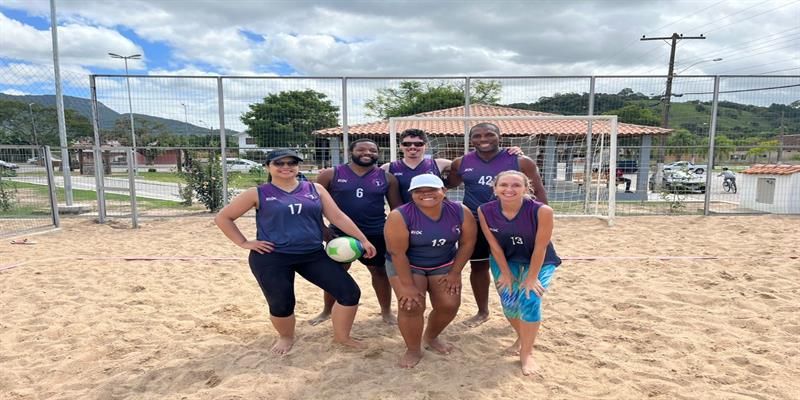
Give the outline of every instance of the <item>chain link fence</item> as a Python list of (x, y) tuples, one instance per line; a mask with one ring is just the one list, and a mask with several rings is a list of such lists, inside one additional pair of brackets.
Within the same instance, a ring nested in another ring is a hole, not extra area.
[[(617, 215), (787, 212), (791, 208), (767, 207), (748, 199), (766, 187), (763, 179), (775, 179), (776, 191), (772, 201), (790, 202), (800, 190), (791, 179), (782, 180), (759, 169), (751, 180), (745, 171), (761, 164), (800, 165), (800, 76), (674, 76), (670, 99), (665, 98), (666, 78), (649, 76), (553, 77), (435, 77), (342, 78), (87, 75), (86, 71), (63, 70), (68, 149), (74, 201), (86, 211), (81, 215), (101, 218), (160, 217), (203, 213), (218, 208), (213, 195), (201, 202), (204, 181), (221, 193), (222, 204), (238, 192), (267, 179), (260, 166), (269, 150), (291, 148), (304, 155), (303, 173), (313, 180), (319, 170), (348, 161), (347, 144), (359, 138), (374, 138), (383, 149), (382, 162), (389, 161), (389, 132), (374, 129), (390, 117), (436, 112), (448, 116), (471, 116), (477, 104), (496, 107), (495, 117), (524, 111), (533, 115), (618, 115), (620, 123), (641, 127), (638, 134), (620, 134), (618, 140)], [(0, 129), (0, 144), (22, 146), (52, 145), (55, 168), (62, 164), (51, 68), (0, 61), (4, 121)], [(538, 162), (540, 169), (562, 179), (569, 176), (574, 184), (581, 178), (566, 172), (582, 168), (582, 161), (562, 144), (586, 133), (541, 130), (521, 139), (506, 140), (503, 145), (525, 144), (524, 151)], [(434, 135), (432, 143), (447, 143), (430, 156), (453, 158), (470, 148), (463, 132)], [(723, 187), (722, 167), (737, 175), (737, 181), (754, 180), (730, 194)], [(544, 148), (551, 136), (558, 149), (555, 166), (545, 165)], [(675, 172), (689, 164), (706, 166), (702, 174), (687, 178)], [(66, 203), (62, 172), (57, 170), (55, 180), (57, 202)], [(705, 189), (678, 189), (680, 179), (705, 182)], [(653, 133), (652, 127), (666, 126), (667, 134)], [(0, 159), (18, 158), (7, 151)]]

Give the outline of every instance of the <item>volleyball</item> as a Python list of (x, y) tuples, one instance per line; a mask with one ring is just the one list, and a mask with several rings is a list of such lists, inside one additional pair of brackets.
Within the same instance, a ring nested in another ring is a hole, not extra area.
[(349, 263), (361, 257), (364, 253), (364, 249), (361, 243), (357, 239), (347, 236), (340, 236), (328, 242), (326, 248), (326, 252), (329, 257), (335, 261), (342, 263)]

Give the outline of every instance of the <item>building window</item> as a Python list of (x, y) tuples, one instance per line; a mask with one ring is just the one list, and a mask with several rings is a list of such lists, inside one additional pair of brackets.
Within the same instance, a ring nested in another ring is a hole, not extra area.
[(245, 140), (245, 144), (250, 145), (255, 145), (256, 143), (255, 139), (251, 137), (246, 137)]

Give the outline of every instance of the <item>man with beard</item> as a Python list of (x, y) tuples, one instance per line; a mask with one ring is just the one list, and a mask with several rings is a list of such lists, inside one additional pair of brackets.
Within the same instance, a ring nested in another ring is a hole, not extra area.
[[(391, 310), (391, 288), (385, 269), (385, 260), (386, 248), (383, 232), (386, 216), (384, 205), (384, 197), (388, 202), (390, 208), (394, 209), (402, 204), (397, 179), (392, 175), (377, 166), (379, 147), (372, 139), (360, 139), (352, 142), (349, 146), (351, 161), (346, 164), (322, 170), (315, 181), (328, 190), (338, 207), (355, 222), (357, 226), (377, 249), (377, 254), (371, 258), (359, 258), (360, 262), (367, 266), (372, 278), (372, 284), (380, 305), (382, 318), (388, 324), (396, 324), (396, 317)], [(334, 298), (326, 292), (324, 296), (324, 307), (322, 312), (310, 321), (310, 325), (316, 325), (328, 319), (334, 304)], [(336, 226), (331, 225), (331, 237), (344, 235)], [(346, 270), (350, 268), (350, 263), (342, 265)]]
[[(447, 183), (448, 188), (457, 187), (460, 183), (464, 183), (464, 203), (473, 213), (478, 221), (477, 210), (479, 206), (494, 199), (493, 180), (501, 171), (514, 170), (522, 172), (529, 178), (535, 199), (547, 205), (547, 196), (535, 162), (528, 157), (512, 155), (500, 148), (500, 130), (497, 125), (490, 123), (478, 123), (469, 130), (470, 141), (475, 150), (453, 161)], [(488, 320), (489, 314), (488, 306), (489, 288), (491, 282), (488, 244), (483, 234), (479, 229), (477, 240), (470, 261), (470, 280), (478, 309), (477, 314), (466, 322), (468, 326), (477, 326)]]

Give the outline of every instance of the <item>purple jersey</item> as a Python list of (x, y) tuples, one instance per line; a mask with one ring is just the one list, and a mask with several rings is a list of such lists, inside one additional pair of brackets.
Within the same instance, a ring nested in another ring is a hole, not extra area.
[(499, 153), (487, 161), (480, 158), (475, 151), (471, 151), (463, 156), (459, 169), (459, 174), (462, 178), (465, 187), (464, 200), (464, 204), (475, 213), (480, 205), (490, 201), (494, 198), (493, 191), (493, 185), (495, 177), (501, 172), (509, 170), (519, 170), (518, 156), (509, 154), (505, 149), (500, 149)]
[(258, 186), (258, 208), (256, 213), (257, 239), (274, 243), (276, 252), (292, 254), (303, 254), (322, 249), (322, 206), (320, 197), (313, 183), (302, 181), (292, 192), (286, 192), (270, 183)]
[[(538, 223), (538, 210), (544, 203), (526, 198), (516, 216), (509, 220), (502, 212), (499, 200), (489, 202), (480, 206), (487, 225), (492, 234), (499, 243), (507, 260), (525, 264), (529, 264), (533, 253)], [(547, 265), (552, 264), (557, 266), (561, 264), (561, 260), (556, 254), (552, 243), (548, 243), (543, 264)]]
[[(382, 235), (386, 217), (384, 203), (384, 198), (388, 190), (388, 182), (386, 178), (386, 173), (383, 169), (376, 167), (362, 176), (357, 175), (347, 164), (334, 167), (332, 180), (329, 186), (329, 191), (334, 201), (343, 212), (350, 217), (360, 230), (366, 235)], [(343, 233), (334, 227), (338, 235)]]
[(436, 267), (451, 262), (455, 256), (464, 218), (463, 208), (460, 203), (444, 200), (442, 206), (442, 214), (438, 220), (433, 220), (422, 212), (414, 203), (408, 203), (398, 208), (406, 224), (409, 234), (409, 246), (406, 254), (412, 266), (425, 268)]
[(404, 160), (397, 160), (389, 164), (389, 172), (395, 176), (398, 181), (401, 196), (403, 203), (407, 203), (411, 202), (411, 195), (408, 191), (411, 179), (416, 176), (427, 173), (435, 175), (441, 178), (441, 174), (434, 159), (425, 158), (415, 168), (411, 168), (402, 161)]

